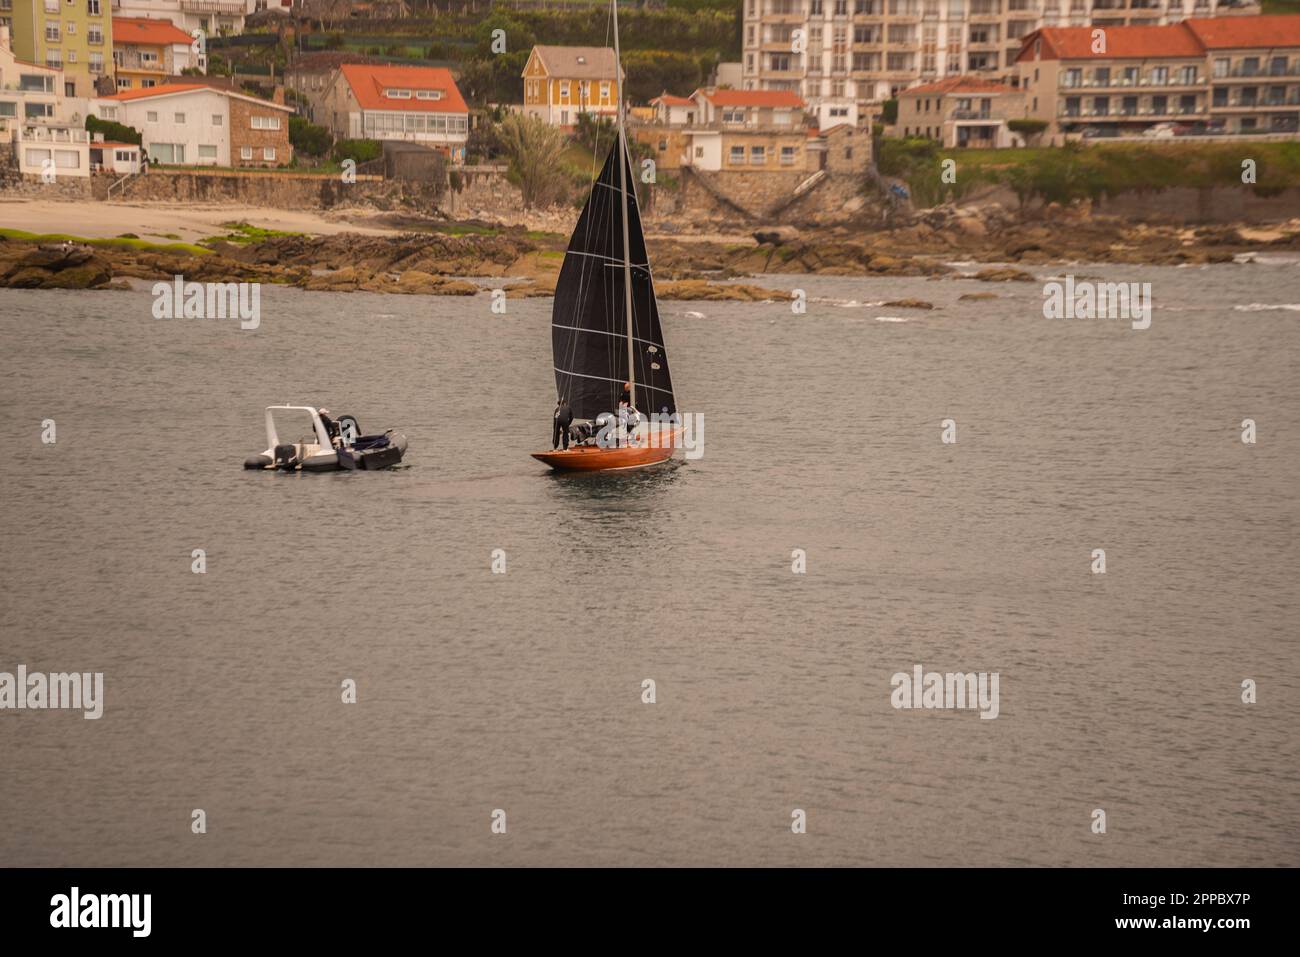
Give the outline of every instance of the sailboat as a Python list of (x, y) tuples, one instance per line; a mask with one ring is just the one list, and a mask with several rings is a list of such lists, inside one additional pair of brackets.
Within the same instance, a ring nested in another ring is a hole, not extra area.
[[(595, 182), (569, 243), (557, 283), (552, 315), (552, 351), (558, 398), (567, 400), (578, 428), (590, 437), (566, 449), (530, 453), (555, 470), (594, 471), (633, 469), (659, 464), (671, 458), (682, 431), (677, 410), (627, 148), (620, 81), (615, 141)], [(612, 5), (615, 60), (622, 78), (616, 1)], [(630, 399), (631, 419), (618, 405), (625, 394)]]

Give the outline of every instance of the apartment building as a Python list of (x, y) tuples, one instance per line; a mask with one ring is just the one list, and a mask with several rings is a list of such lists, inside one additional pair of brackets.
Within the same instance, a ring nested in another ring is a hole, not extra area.
[(111, 73), (112, 32), (110, 0), (11, 0), (11, 40), (14, 52), (19, 58), (62, 71), (66, 96), (91, 97), (97, 95), (97, 84)]
[(1260, 8), (1256, 0), (743, 0), (742, 76), (745, 89), (794, 91), (803, 95), (822, 127), (844, 122), (858, 125), (865, 120), (865, 104), (885, 100), (910, 86), (958, 74), (975, 74), (987, 79), (1011, 75), (1023, 38), (1042, 26), (1164, 24), (1193, 16), (1206, 17), (1229, 14), (1259, 15)]
[(1048, 122), (1047, 135), (1054, 139), (1085, 132), (1093, 136), (1136, 135), (1159, 123), (1178, 123), (1193, 132), (1236, 134), (1251, 133), (1293, 133), (1300, 129), (1300, 16), (1257, 16), (1186, 20), (1162, 26), (1126, 26), (1106, 29), (1106, 52), (1094, 52), (1090, 28), (1043, 28), (1028, 37), (1017, 64), (1024, 116)]
[(113, 0), (113, 14), (118, 17), (159, 19), (168, 21), (191, 37), (201, 30), (206, 37), (242, 34), (246, 16), (259, 8), (257, 0)]
[(524, 89), (524, 114), (542, 118), (549, 124), (564, 127), (574, 126), (580, 113), (612, 117), (616, 115), (620, 96), (618, 69), (613, 49), (604, 47), (569, 47), (537, 45), (533, 47), (522, 73)]
[(894, 128), (904, 137), (923, 137), (939, 140), (945, 148), (1003, 148), (1013, 145), (1014, 137), (1007, 125), (1008, 121), (1024, 116), (1024, 93), (1008, 85), (968, 76), (952, 76), (942, 80), (909, 88), (898, 96), (898, 117)]
[(194, 39), (169, 21), (160, 19), (113, 17), (113, 64), (115, 84), (118, 90), (145, 89), (163, 84), (170, 77), (180, 76), (187, 68), (206, 72), (206, 55), (197, 51)]
[(145, 151), (152, 162), (179, 165), (204, 165), (230, 167), (275, 167), (288, 165), (293, 156), (288, 134), (288, 120), (293, 111), (282, 102), (268, 101), (231, 90), (194, 83), (172, 83), (145, 89), (134, 89), (98, 99), (92, 105), (93, 112), (101, 119), (122, 123), (141, 132)]
[(443, 153), (454, 163), (464, 163), (469, 126), (468, 108), (448, 69), (347, 63), (340, 66), (320, 101), (320, 117), (339, 138), (365, 138), (381, 140), (404, 140), (434, 148)]
[(695, 91), (690, 97), (676, 97), (665, 94), (653, 101), (655, 110), (653, 122), (637, 127), (634, 136), (654, 149), (658, 167), (671, 170), (685, 165), (709, 172), (723, 171), (802, 170), (808, 168), (807, 145), (809, 130), (805, 123), (805, 102), (796, 92), (782, 91), (729, 90), (708, 88)]

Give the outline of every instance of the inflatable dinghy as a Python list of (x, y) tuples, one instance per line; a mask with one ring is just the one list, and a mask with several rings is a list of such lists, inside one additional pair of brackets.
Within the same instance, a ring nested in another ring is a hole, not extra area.
[[(401, 461), (407, 446), (405, 435), (391, 430), (381, 434), (361, 435), (359, 425), (354, 417), (345, 415), (337, 419), (332, 435), (313, 406), (267, 406), (265, 419), (268, 449), (244, 461), (244, 469), (269, 469), (287, 471), (374, 470), (391, 467)], [(310, 431), (294, 442), (280, 442), (275, 413), (301, 420), (304, 414), (310, 421)]]

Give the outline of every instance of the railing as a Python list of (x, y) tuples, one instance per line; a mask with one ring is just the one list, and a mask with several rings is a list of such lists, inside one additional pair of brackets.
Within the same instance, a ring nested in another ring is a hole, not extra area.
[(214, 13), (219, 15), (242, 16), (246, 13), (245, 5), (237, 0), (179, 0), (179, 6), (182, 11), (194, 13)]
[(17, 126), (17, 138), (24, 142), (56, 143), (73, 144), (90, 142), (90, 135), (88, 131), (63, 127), (43, 126)]
[(111, 200), (114, 189), (117, 189), (121, 195), (124, 195), (127, 185), (135, 179), (146, 174), (147, 170), (147, 166), (142, 162), (139, 169), (134, 172), (127, 173), (111, 184), (107, 188), (106, 198)]
[(1083, 78), (1072, 83), (1062, 76), (1058, 89), (1096, 89), (1150, 87), (1172, 87), (1204, 85), (1209, 82), (1209, 78), (1198, 75), (1190, 78), (1181, 78), (1173, 75), (1160, 81), (1153, 77), (1142, 77), (1135, 81), (1129, 78), (1117, 77), (1104, 81), (1093, 78)]
[(950, 115), (951, 119), (964, 120), (1000, 120), (989, 112), (966, 110), (954, 110)]

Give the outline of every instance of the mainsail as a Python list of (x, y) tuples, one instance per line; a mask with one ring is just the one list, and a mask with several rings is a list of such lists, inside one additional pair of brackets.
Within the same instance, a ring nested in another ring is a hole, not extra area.
[[(674, 414), (676, 409), (664, 343), (636, 200), (630, 163), (617, 137), (580, 217), (566, 253), (557, 284), (552, 317), (553, 356), (558, 397), (567, 398), (576, 419), (595, 419), (600, 413), (616, 411), (623, 385), (628, 379), (629, 359), (621, 216), (627, 216), (631, 284), (633, 357), (635, 380), (635, 403), (640, 412)], [(624, 174), (628, 189), (627, 204), (621, 202), (618, 161), (625, 163)]]

